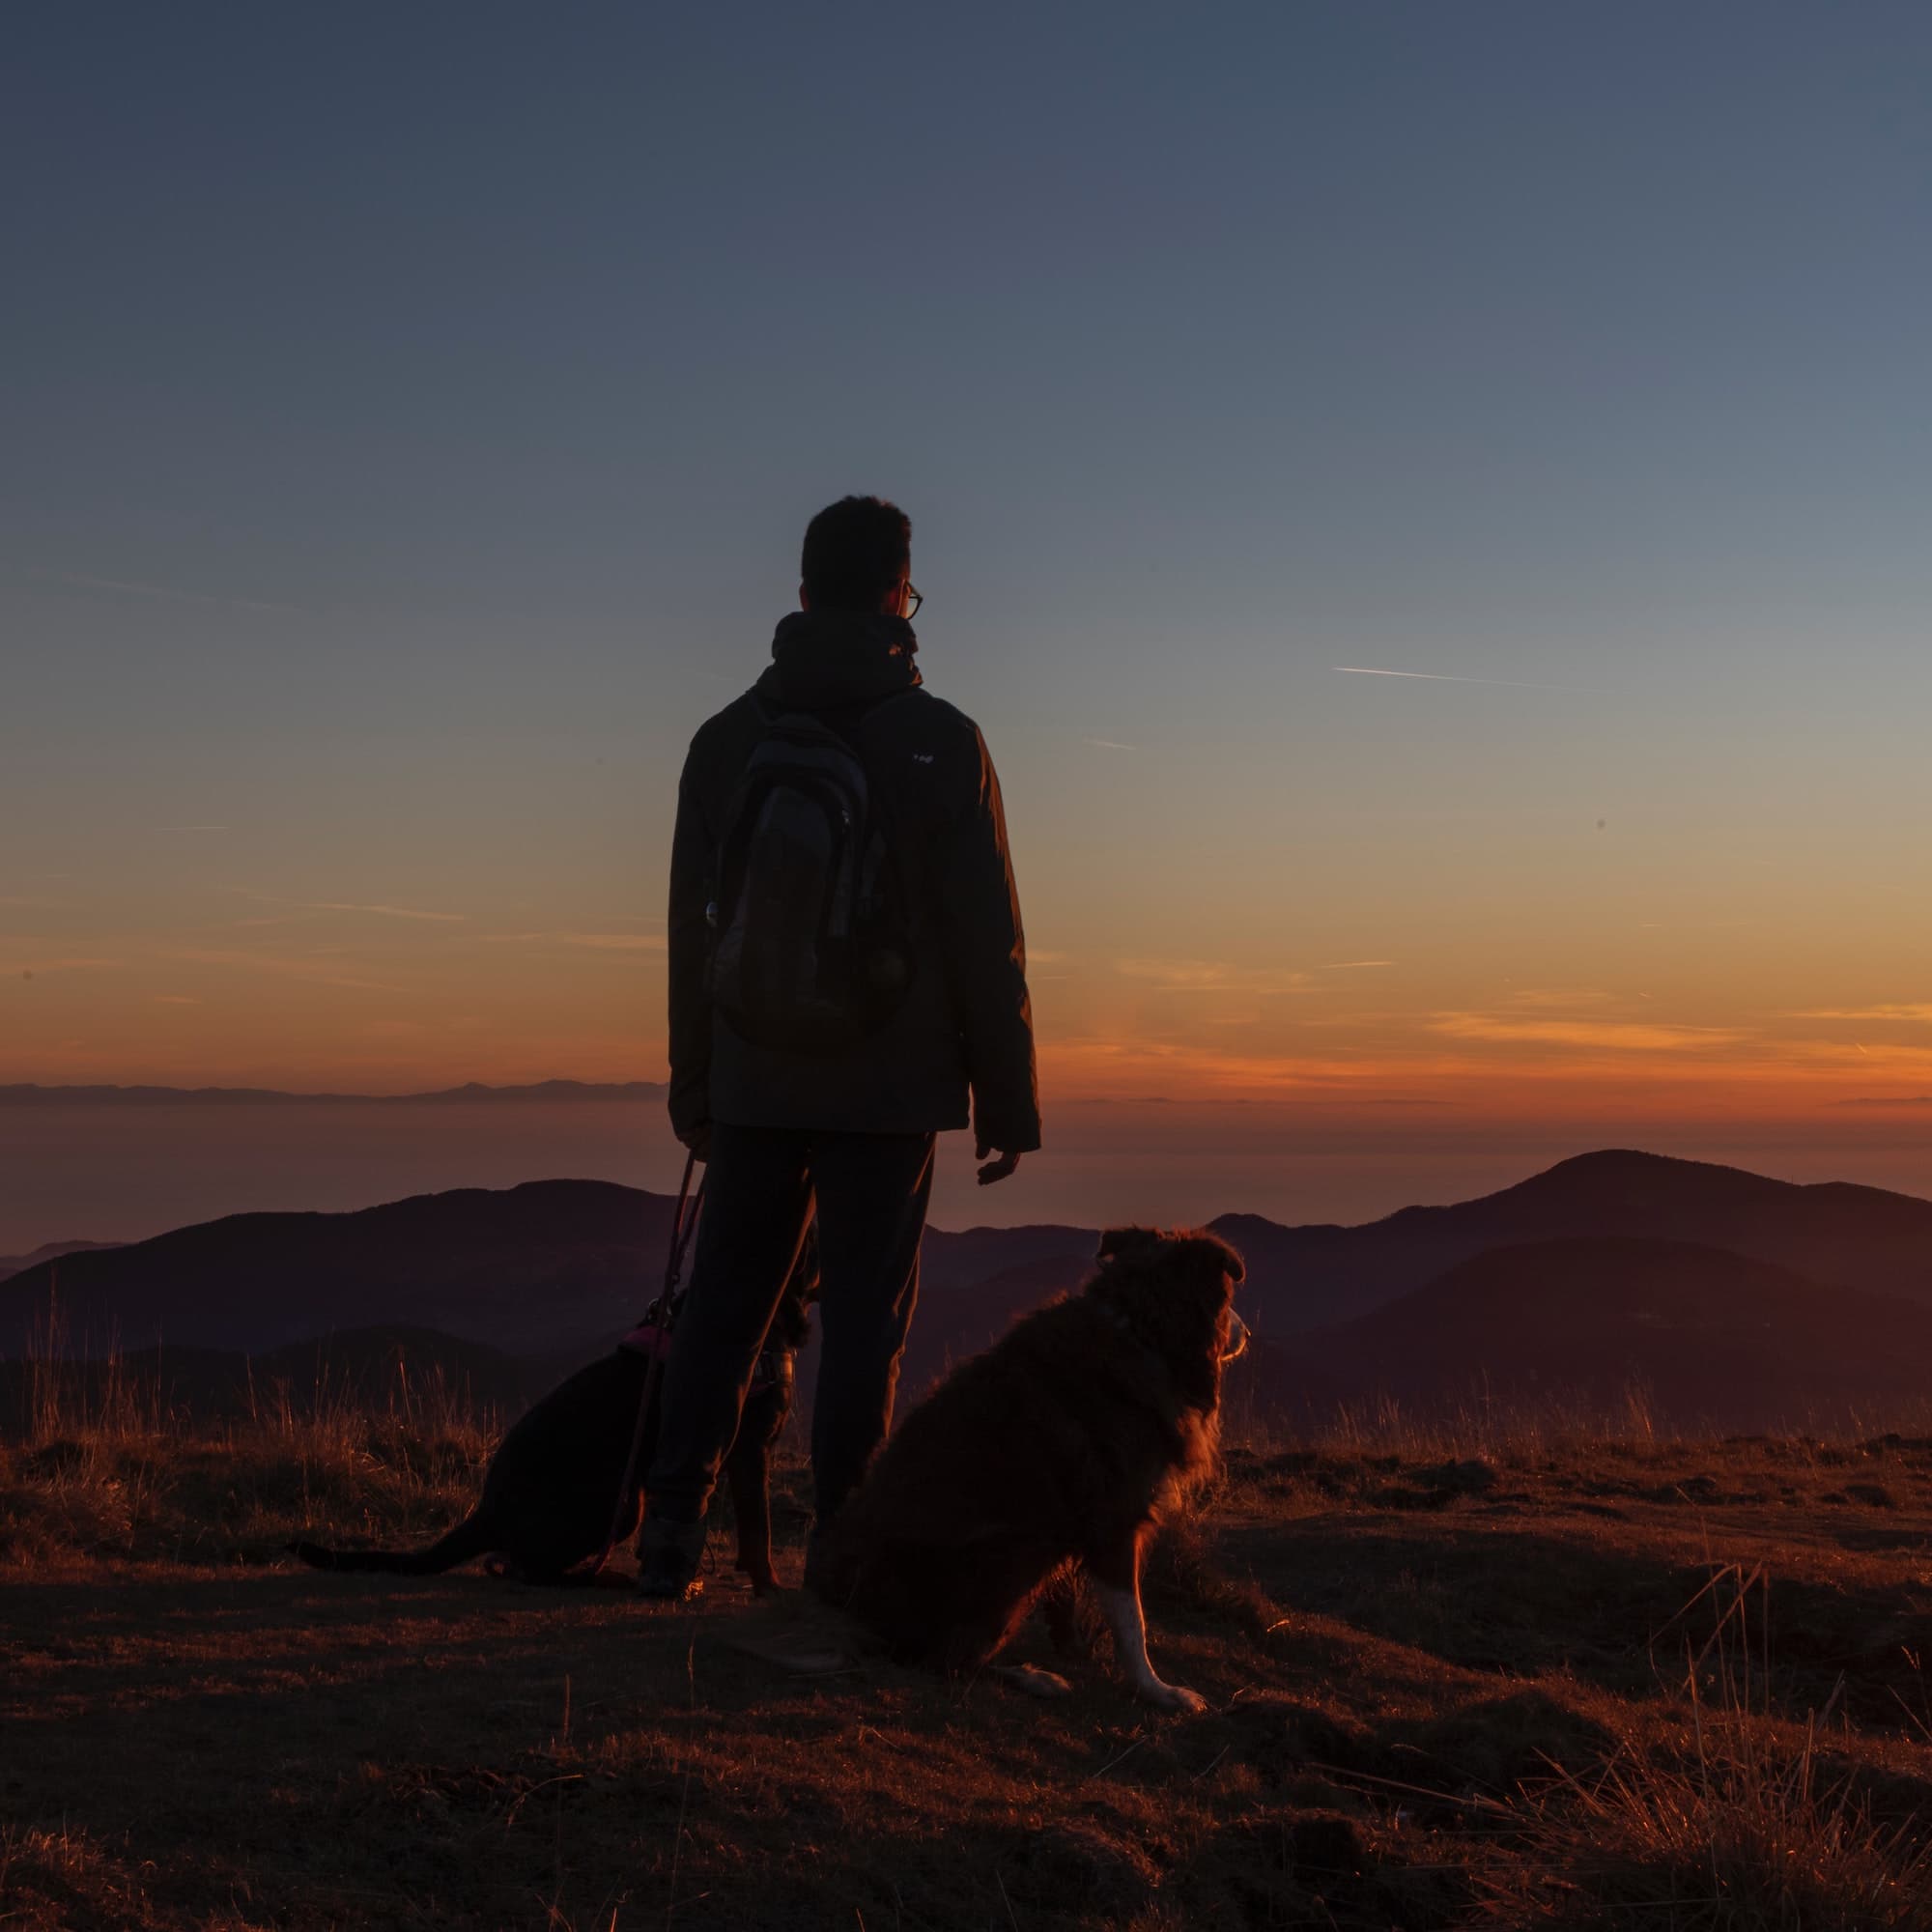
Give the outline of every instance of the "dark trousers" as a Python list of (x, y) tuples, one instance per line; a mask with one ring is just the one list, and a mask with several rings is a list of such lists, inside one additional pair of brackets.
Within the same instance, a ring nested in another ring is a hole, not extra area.
[(934, 1136), (764, 1129), (716, 1123), (713, 1128), (691, 1279), (664, 1377), (659, 1437), (646, 1484), (648, 1513), (661, 1520), (701, 1520), (734, 1433), (758, 1354), (816, 1205), (821, 1282), (817, 1318), (822, 1345), (812, 1422), (811, 1457), (817, 1520), (828, 1521), (856, 1485), (890, 1426), (898, 1369), (917, 1297), (919, 1258), (933, 1171)]

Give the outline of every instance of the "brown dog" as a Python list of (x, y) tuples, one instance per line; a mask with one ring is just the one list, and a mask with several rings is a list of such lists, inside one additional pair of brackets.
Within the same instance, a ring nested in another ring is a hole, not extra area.
[(1244, 1265), (1233, 1248), (1208, 1233), (1125, 1229), (1102, 1237), (1099, 1268), (1083, 1292), (1022, 1318), (996, 1346), (965, 1363), (907, 1417), (828, 1533), (810, 1583), (824, 1600), (868, 1626), (897, 1657), (959, 1674), (990, 1662), (1041, 1597), (1075, 1566), (1083, 1568), (1111, 1625), (1120, 1662), (1139, 1696), (1172, 1711), (1205, 1708), (1197, 1692), (1162, 1682), (1149, 1662), (1139, 1580), (1143, 1545), (1163, 1509), (1213, 1463), (1223, 1365), (1244, 1347), (1247, 1333), (1230, 1305)]

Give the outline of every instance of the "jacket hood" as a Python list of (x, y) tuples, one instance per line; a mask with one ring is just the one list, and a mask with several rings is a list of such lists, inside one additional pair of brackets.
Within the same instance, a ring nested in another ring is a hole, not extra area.
[(812, 711), (872, 701), (922, 685), (916, 663), (917, 639), (911, 624), (903, 618), (857, 612), (802, 611), (787, 614), (778, 625), (772, 647), (773, 665), (758, 678), (757, 692), (767, 702)]

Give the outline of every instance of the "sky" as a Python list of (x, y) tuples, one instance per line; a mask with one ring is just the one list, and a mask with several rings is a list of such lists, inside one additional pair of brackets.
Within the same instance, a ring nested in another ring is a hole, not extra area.
[(510, 7), (25, 6), (9, 11), (0, 74), (0, 1082), (163, 1082), (382, 1094), (486, 1082), (663, 1076), (666, 859), (679, 758), (694, 727), (755, 676), (795, 588), (805, 521), (846, 491), (888, 494), (911, 514), (925, 678), (981, 724), (1002, 773), (1031, 951), (1046, 1111), (1106, 1099), (1266, 1109), (1316, 1133), (1598, 1133), (1627, 1122), (1932, 1141), (1932, 897), (1924, 890), (1932, 553), (1932, 14), (1912, 6)]

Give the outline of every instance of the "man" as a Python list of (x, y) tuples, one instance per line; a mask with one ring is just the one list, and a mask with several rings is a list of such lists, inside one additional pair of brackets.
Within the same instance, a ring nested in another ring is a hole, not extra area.
[(668, 925), (670, 1114), (677, 1136), (709, 1163), (691, 1287), (666, 1374), (661, 1423), (639, 1547), (639, 1593), (675, 1600), (696, 1588), (707, 1505), (769, 1322), (816, 1204), (821, 1268), (821, 1358), (810, 1440), (817, 1535), (855, 1486), (890, 1425), (898, 1367), (912, 1317), (937, 1131), (967, 1125), (969, 1091), (982, 1185), (1009, 1177), (1040, 1136), (1023, 937), (996, 774), (977, 725), (924, 689), (915, 661), (909, 520), (889, 501), (852, 496), (814, 516), (804, 537), (800, 610), (781, 620), (759, 683), (696, 732), (682, 775), (672, 854)]

